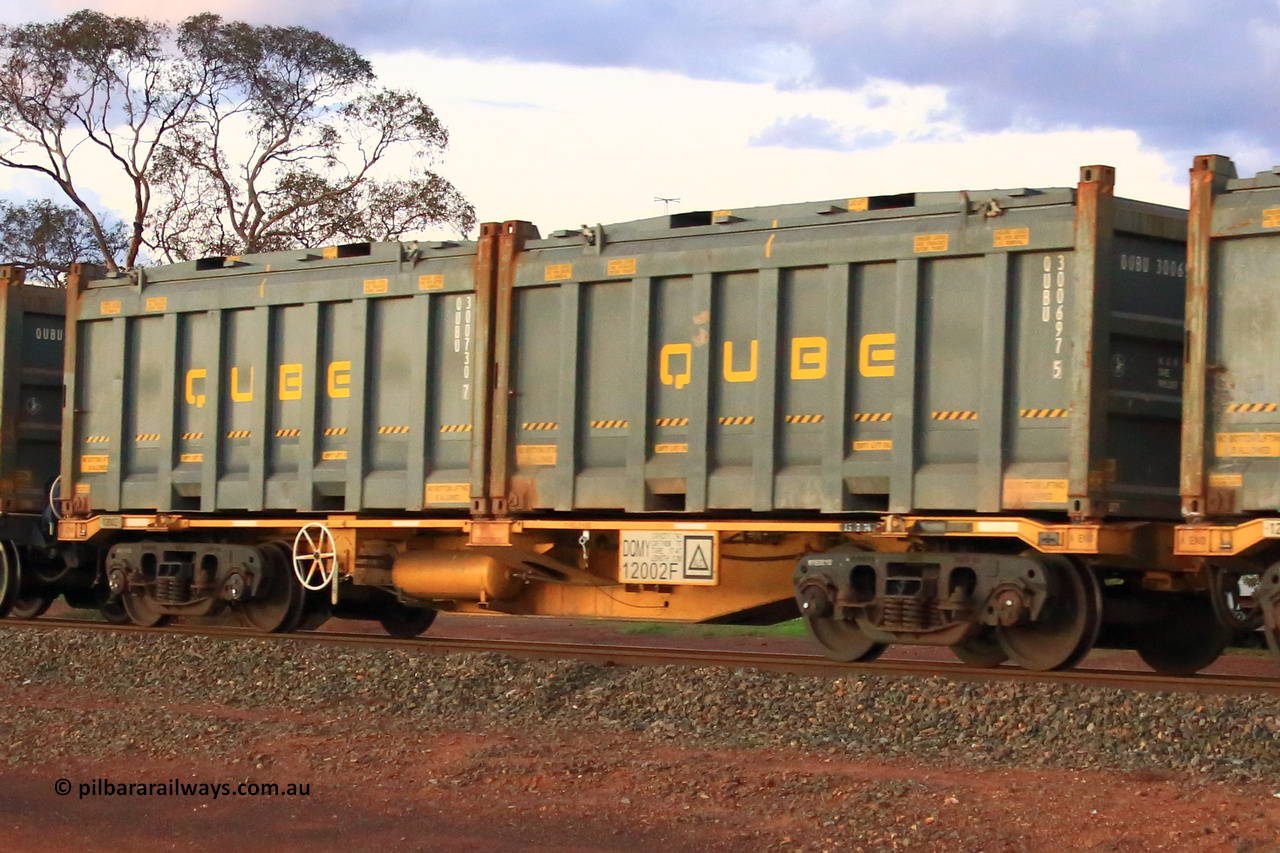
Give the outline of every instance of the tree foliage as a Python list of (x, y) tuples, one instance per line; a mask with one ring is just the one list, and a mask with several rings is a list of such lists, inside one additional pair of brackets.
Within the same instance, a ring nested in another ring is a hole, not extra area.
[[(5, 262), (23, 264), (28, 270), (28, 279), (55, 284), (63, 284), (71, 264), (77, 261), (102, 264), (106, 259), (98, 244), (97, 236), (86, 217), (76, 208), (60, 206), (49, 200), (37, 200), (20, 205), (0, 201), (0, 256)], [(123, 222), (115, 221), (103, 230), (111, 255), (117, 256), (124, 252), (128, 239), (127, 228)]]
[(85, 199), (82, 176), (111, 163), (133, 196), (124, 266), (133, 266), (142, 251), (167, 260), (282, 249), (330, 242), (387, 239), (443, 225), (464, 234), (474, 226), (474, 210), (450, 183), (430, 170), (448, 142), (448, 133), (430, 108), (413, 93), (378, 87), (371, 64), (348, 46), (301, 27), (257, 27), (207, 14), (192, 16), (178, 26), (82, 10), (56, 23), (0, 27), (0, 165), (36, 172), (53, 180), (84, 216), (103, 256), (111, 262), (110, 234)]
[(113, 17), (85, 10), (53, 23), (0, 28), (0, 132), (8, 137), (0, 147), (0, 165), (41, 174), (52, 180), (85, 218), (108, 265), (115, 266), (106, 228), (86, 199), (78, 173), (107, 162), (117, 167), (133, 190), (132, 232), (123, 261), (132, 266), (141, 245), (151, 200), (150, 171), (166, 136), (188, 119), (194, 103), (191, 91), (202, 86), (189, 63), (174, 62), (165, 50), (166, 25), (125, 17)]

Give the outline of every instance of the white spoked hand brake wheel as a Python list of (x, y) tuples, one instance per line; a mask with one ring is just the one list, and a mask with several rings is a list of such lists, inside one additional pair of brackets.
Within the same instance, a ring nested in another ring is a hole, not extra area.
[(336, 542), (331, 532), (325, 524), (318, 522), (311, 522), (302, 527), (296, 535), (292, 551), (292, 564), (295, 575), (302, 586), (309, 590), (317, 591), (336, 584), (338, 565)]

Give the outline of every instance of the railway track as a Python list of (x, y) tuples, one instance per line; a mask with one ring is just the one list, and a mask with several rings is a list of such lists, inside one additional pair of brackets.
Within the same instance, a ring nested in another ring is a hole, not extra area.
[(74, 619), (48, 618), (33, 620), (6, 619), (0, 622), (0, 630), (46, 629), (104, 631), (120, 634), (156, 634), (283, 642), (297, 642), (404, 649), (434, 654), (477, 653), (501, 654), (514, 658), (544, 660), (577, 660), (606, 665), (629, 666), (683, 666), (744, 667), (773, 672), (832, 678), (854, 675), (933, 677), (972, 682), (1033, 682), (1145, 691), (1209, 694), (1237, 694), (1280, 693), (1280, 677), (1204, 674), (1187, 677), (1172, 677), (1144, 671), (1080, 668), (1058, 672), (1033, 672), (1010, 666), (987, 668), (937, 661), (878, 661), (862, 663), (842, 663), (817, 655), (733, 651), (684, 646), (609, 645), (444, 636), (425, 636), (407, 640), (372, 634), (337, 632), (301, 632), (289, 634), (263, 634), (240, 628), (216, 625), (169, 626), (153, 628)]

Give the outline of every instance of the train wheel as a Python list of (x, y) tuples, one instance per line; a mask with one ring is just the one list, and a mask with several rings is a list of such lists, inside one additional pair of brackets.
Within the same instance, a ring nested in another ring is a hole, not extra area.
[(1065, 559), (1041, 557), (1047, 570), (1053, 573), (1056, 588), (1037, 621), (1024, 624), (997, 627), (996, 632), (1001, 646), (1012, 662), (1025, 669), (1043, 671), (1071, 668), (1092, 649), (1101, 625), (1101, 589), (1092, 571)]
[(999, 639), (991, 628), (984, 628), (981, 632), (962, 643), (950, 647), (955, 656), (964, 663), (974, 666), (985, 667), (994, 667), (1008, 660), (1008, 655), (1000, 644)]
[(1141, 626), (1136, 649), (1142, 660), (1156, 672), (1173, 676), (1189, 676), (1210, 665), (1220, 656), (1230, 641), (1234, 632), (1220, 622), (1210, 601), (1203, 597), (1168, 594), (1163, 594), (1164, 599), (1155, 605), (1160, 618), (1150, 624)]
[(290, 554), (287, 546), (272, 542), (260, 548), (265, 557), (265, 588), (259, 596), (239, 603), (237, 608), (248, 627), (264, 633), (288, 633), (294, 631), (302, 621), (305, 612), (306, 592), (294, 576), (289, 562)]
[(127, 591), (119, 597), (123, 607), (129, 619), (133, 624), (143, 627), (156, 627), (168, 624), (171, 620), (171, 616), (161, 611), (145, 594)]
[(21, 571), (20, 562), (15, 546), (8, 542), (0, 542), (0, 618), (10, 615), (14, 605), (18, 598), (21, 584)]
[(1268, 645), (1274, 655), (1280, 655), (1280, 563), (1275, 563), (1268, 567), (1262, 575), (1255, 597), (1259, 603), (1264, 619), (1263, 631)]
[(35, 619), (47, 612), (53, 601), (53, 596), (38, 593), (25, 596), (18, 596), (13, 602), (9, 615), (14, 618), (30, 620)]
[(98, 609), (102, 617), (107, 623), (120, 625), (127, 624), (131, 621), (124, 604), (122, 596), (116, 596), (101, 603)]
[(1220, 566), (1210, 566), (1210, 602), (1214, 613), (1220, 622), (1234, 631), (1244, 632), (1258, 630), (1263, 624), (1263, 610), (1254, 595), (1260, 580), (1258, 573), (1243, 573), (1226, 569)]
[(436, 616), (436, 611), (431, 609), (406, 607), (402, 605), (397, 605), (393, 608), (379, 613), (378, 620), (389, 635), (396, 639), (411, 639), (419, 636), (427, 630), (433, 622)]
[(888, 645), (874, 642), (859, 628), (856, 622), (836, 619), (831, 617), (806, 617), (805, 622), (811, 634), (823, 648), (829, 658), (842, 662), (870, 661), (880, 656)]

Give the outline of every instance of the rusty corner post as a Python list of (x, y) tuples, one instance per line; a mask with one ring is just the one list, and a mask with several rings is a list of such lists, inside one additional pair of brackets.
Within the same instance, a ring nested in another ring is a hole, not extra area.
[(1180, 488), (1183, 516), (1190, 520), (1199, 520), (1206, 512), (1206, 462), (1209, 449), (1206, 439), (1208, 382), (1207, 337), (1211, 281), (1210, 268), (1213, 211), (1216, 196), (1225, 190), (1227, 181), (1237, 176), (1233, 161), (1221, 155), (1203, 155), (1195, 157), (1190, 173), (1190, 208), (1188, 226), (1181, 447)]
[(471, 480), (470, 487), (472, 515), (482, 517), (488, 516), (492, 513), (488, 491), (490, 415), (492, 404), (492, 376), (493, 308), (496, 279), (498, 236), (502, 226), (497, 223), (483, 223), (480, 227), (480, 234), (473, 266), (473, 281), (475, 296), (475, 309), (471, 361), (474, 370), (472, 404), (472, 424), (470, 464)]
[(538, 229), (530, 222), (514, 220), (502, 223), (498, 245), (498, 260), (495, 281), (494, 316), (492, 356), (492, 404), (490, 421), (488, 494), (490, 512), (496, 516), (506, 515), (508, 510), (509, 456), (511, 452), (510, 408), (513, 311), (513, 296), (518, 258), (527, 241), (539, 239)]
[(83, 294), (89, 282), (102, 278), (106, 271), (102, 266), (74, 262), (69, 268), (66, 284), (66, 307), (64, 335), (62, 436), (60, 455), (60, 514), (64, 516), (88, 514), (89, 504), (77, 498), (75, 462), (79, 445), (77, 439), (77, 416), (79, 401), (76, 395), (76, 369), (78, 362), (78, 332)]
[[(23, 342), (22, 327), (11, 328), (11, 323), (21, 323), (25, 311), (16, 308), (10, 315), (11, 299), (18, 298), (7, 293), (9, 288), (23, 285), (26, 270), (23, 266), (14, 264), (0, 265), (0, 350), (9, 365), (26, 365), (20, 353)], [(0, 458), (6, 459), (11, 467), (18, 458), (21, 402), (20, 387), (23, 379), (11, 368), (0, 383), (0, 398), (2, 402), (3, 419), (0, 423)], [(13, 509), (18, 497), (11, 481), (7, 478), (0, 480), (0, 510), (7, 511)]]
[(1070, 322), (1077, 324), (1072, 339), (1089, 342), (1087, 346), (1073, 347), (1071, 359), (1071, 393), (1072, 409), (1068, 427), (1068, 511), (1073, 519), (1099, 518), (1105, 515), (1106, 471), (1100, 467), (1105, 463), (1110, 320), (1109, 307), (1113, 271), (1110, 263), (1113, 257), (1115, 169), (1105, 164), (1081, 167), (1076, 201), (1073, 299), (1075, 303)]

